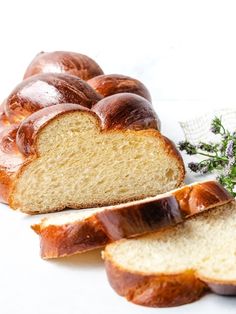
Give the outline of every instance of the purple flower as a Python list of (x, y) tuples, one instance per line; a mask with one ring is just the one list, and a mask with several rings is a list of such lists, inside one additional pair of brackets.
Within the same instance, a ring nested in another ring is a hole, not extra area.
[(234, 145), (234, 141), (232, 140), (230, 140), (227, 145), (226, 150), (225, 152), (227, 157), (230, 158), (234, 157), (234, 153), (233, 151)]
[(224, 171), (224, 175), (227, 176), (231, 173), (231, 168), (234, 166), (235, 162), (235, 157), (230, 157), (228, 161), (228, 163), (225, 167)]

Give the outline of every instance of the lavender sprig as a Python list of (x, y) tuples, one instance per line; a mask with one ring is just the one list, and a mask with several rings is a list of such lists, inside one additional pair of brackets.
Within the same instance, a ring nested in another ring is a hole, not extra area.
[(236, 196), (236, 131), (231, 133), (226, 129), (224, 127), (222, 123), (221, 118), (216, 117), (212, 120), (210, 131), (214, 134), (220, 136), (220, 140), (216, 143), (209, 143), (201, 142), (197, 145), (192, 144), (188, 141), (184, 141), (180, 142), (178, 146), (181, 151), (185, 151), (189, 155), (197, 155), (206, 157), (202, 161), (198, 162), (191, 162), (187, 165), (191, 171), (196, 173), (205, 174), (215, 172), (218, 174), (217, 179), (232, 195)]

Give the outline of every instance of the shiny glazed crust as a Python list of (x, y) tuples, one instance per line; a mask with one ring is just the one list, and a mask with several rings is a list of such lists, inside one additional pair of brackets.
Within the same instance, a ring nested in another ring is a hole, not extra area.
[(95, 104), (92, 109), (99, 117), (101, 121), (102, 127), (104, 130), (115, 129), (133, 129), (137, 130), (148, 129), (160, 129), (160, 122), (150, 102), (140, 96), (130, 93), (120, 93), (105, 98)]
[(11, 190), (13, 181), (15, 180), (15, 176), (17, 172), (20, 168), (24, 162), (24, 156), (20, 153), (16, 144), (16, 137), (18, 126), (13, 124), (7, 126), (0, 131), (0, 201), (6, 203), (8, 199), (10, 190)]
[[(118, 206), (105, 209), (93, 214), (88, 218), (59, 225), (48, 224), (44, 225), (45, 219), (31, 227), (40, 235), (41, 249), (41, 256), (46, 259), (60, 257), (79, 253), (103, 246), (114, 241), (135, 236), (154, 231), (171, 226), (183, 221), (187, 217), (212, 207), (219, 206), (232, 200), (232, 198), (229, 194), (220, 184), (214, 181), (205, 182), (183, 187), (165, 194), (150, 198), (125, 204)], [(198, 198), (197, 207), (195, 201), (194, 203), (192, 198)], [(180, 194), (184, 197), (185, 201), (183, 203)], [(211, 199), (208, 195), (212, 195)]]
[(60, 103), (69, 103), (78, 104), (88, 108), (90, 108), (101, 99), (101, 96), (94, 91), (86, 82), (75, 76), (64, 74), (47, 74), (40, 74), (29, 78), (20, 83), (12, 92), (5, 101), (5, 113), (8, 120), (12, 123), (18, 123), (31, 114), (43, 108), (59, 104)]
[(205, 182), (199, 183), (192, 185), (187, 185), (174, 191), (174, 194), (179, 203), (180, 207), (185, 214), (185, 215), (189, 215), (196, 214), (206, 209), (210, 209), (210, 208), (222, 205), (234, 199), (230, 193), (220, 184), (216, 181), (207, 181)]
[(61, 51), (56, 51), (54, 52), (40, 52), (32, 61), (28, 67), (24, 75), (24, 79), (37, 74), (44, 73), (65, 73), (69, 74), (74, 75), (84, 80), (88, 80), (96, 76), (103, 74), (103, 72), (99, 65), (92, 59), (85, 55), (73, 52)]
[(143, 97), (149, 101), (150, 103), (151, 101), (151, 96), (148, 90), (143, 83), (142, 83), (138, 80), (124, 75), (116, 74), (110, 74), (106, 75), (100, 75), (93, 78), (88, 81), (88, 84), (95, 90), (104, 97), (119, 93), (125, 93), (127, 92), (136, 94)]

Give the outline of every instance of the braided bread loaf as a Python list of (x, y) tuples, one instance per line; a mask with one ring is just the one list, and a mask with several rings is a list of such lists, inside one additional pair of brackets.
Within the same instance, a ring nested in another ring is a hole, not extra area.
[[(184, 176), (184, 168), (182, 159), (172, 142), (159, 133), (160, 122), (150, 103), (151, 97), (146, 87), (137, 80), (122, 75), (102, 75), (102, 70), (92, 59), (80, 54), (60, 52), (41, 54), (36, 57), (26, 71), (25, 80), (18, 85), (6, 99), (0, 109), (0, 198), (12, 207), (31, 214), (61, 210), (67, 207), (85, 208), (93, 206), (110, 205), (155, 195), (177, 187), (182, 183)], [(83, 79), (89, 79), (88, 83)]]

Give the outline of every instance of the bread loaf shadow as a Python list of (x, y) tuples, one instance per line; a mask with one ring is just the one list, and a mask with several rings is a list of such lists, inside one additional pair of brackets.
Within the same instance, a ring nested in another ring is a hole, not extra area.
[(78, 267), (85, 269), (95, 268), (103, 268), (103, 261), (101, 257), (101, 249), (97, 249), (95, 250), (89, 251), (82, 254), (79, 254), (71, 256), (63, 257), (59, 259), (53, 259), (49, 261), (45, 261), (45, 262), (54, 263), (60, 267), (65, 268), (70, 268), (78, 270)]

